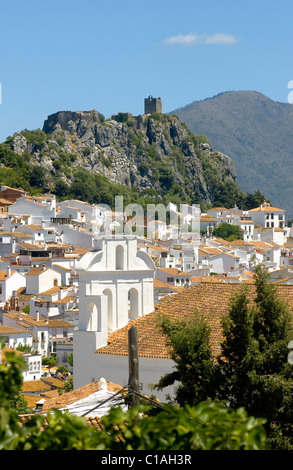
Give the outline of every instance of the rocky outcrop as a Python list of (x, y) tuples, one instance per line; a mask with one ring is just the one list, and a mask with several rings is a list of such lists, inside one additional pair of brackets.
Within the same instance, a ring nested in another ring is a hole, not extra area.
[(199, 139), (178, 121), (177, 117), (163, 114), (136, 116), (121, 113), (107, 120), (96, 110), (90, 111), (60, 111), (48, 117), (41, 132), (44, 138), (41, 145), (34, 143), (33, 138), (28, 140), (24, 133), (17, 133), (13, 136), (12, 147), (15, 153), (21, 154), (26, 151), (30, 153), (34, 164), (41, 165), (50, 171), (52, 175), (58, 173), (62, 179), (70, 182), (72, 172), (74, 168), (83, 167), (91, 172), (103, 175), (111, 182), (137, 188), (141, 192), (151, 189), (161, 195), (177, 187), (194, 202), (197, 196), (207, 203), (212, 202), (212, 192), (206, 175), (207, 165), (222, 183), (228, 180), (236, 181), (236, 174), (234, 164), (228, 156), (212, 150), (209, 144), (201, 143)]

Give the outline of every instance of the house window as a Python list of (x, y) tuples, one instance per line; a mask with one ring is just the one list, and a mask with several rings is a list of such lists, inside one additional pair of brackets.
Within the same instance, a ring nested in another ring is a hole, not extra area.
[(172, 278), (168, 277), (167, 280), (167, 282), (173, 282), (174, 280), (174, 278)]

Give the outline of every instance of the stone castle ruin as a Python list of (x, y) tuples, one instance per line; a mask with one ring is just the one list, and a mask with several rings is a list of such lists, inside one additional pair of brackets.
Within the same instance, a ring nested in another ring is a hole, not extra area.
[(162, 113), (162, 101), (160, 97), (156, 98), (154, 98), (151, 96), (147, 97), (149, 98), (145, 98), (144, 102), (145, 106), (145, 114), (151, 114), (156, 112), (158, 113)]

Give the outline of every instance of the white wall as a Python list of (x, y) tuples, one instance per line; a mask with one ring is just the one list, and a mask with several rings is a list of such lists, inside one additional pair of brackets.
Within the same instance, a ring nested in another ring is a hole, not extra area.
[(23, 354), (22, 356), (25, 361), (26, 361), (27, 365), (28, 368), (22, 372), (23, 377), (24, 381), (27, 381), (40, 380), (42, 371), (41, 368), (41, 355)]
[(223, 254), (214, 257), (210, 259), (210, 264), (212, 272), (216, 273), (221, 274), (229, 272), (233, 267), (234, 269), (238, 267), (239, 263), (236, 258), (235, 258), (223, 253)]
[(30, 295), (39, 293), (44, 292), (53, 287), (54, 287), (54, 282), (56, 278), (59, 286), (61, 285), (61, 276), (58, 272), (53, 270), (49, 268), (41, 273), (39, 274), (26, 274), (26, 294)]
[(8, 207), (8, 213), (23, 215), (31, 215), (31, 224), (40, 224), (44, 221), (45, 222), (50, 222), (51, 218), (56, 216), (56, 210), (54, 209), (51, 210), (42, 204), (36, 203), (26, 199), (25, 197), (20, 197), (15, 203)]
[(2, 292), (0, 295), (0, 302), (5, 302), (11, 297), (12, 293), (21, 287), (25, 287), (26, 285), (26, 281), (25, 276), (17, 272), (15, 272), (9, 276), (5, 281), (0, 281), (1, 288)]
[(74, 228), (70, 226), (66, 225), (58, 225), (59, 230), (64, 232), (63, 233), (63, 243), (66, 244), (70, 244), (74, 245), (91, 250), (93, 247), (93, 235), (91, 232), (85, 231), (77, 227)]
[(116, 330), (126, 325), (131, 320), (149, 313), (154, 310), (154, 299), (153, 282), (155, 266), (148, 254), (137, 250), (137, 239), (133, 236), (100, 236), (96, 241), (94, 251), (90, 251), (82, 257), (76, 268), (79, 278), (79, 330), (74, 332), (74, 373), (79, 383), (79, 374), (83, 374), (84, 365), (93, 360), (92, 355), (93, 351), (107, 344), (108, 332)]
[[(31, 334), (25, 330), (23, 330), (23, 332), (9, 334), (7, 346), (11, 348), (15, 349), (20, 345), (25, 345), (32, 346), (33, 339)], [(4, 339), (6, 336), (4, 333), (3, 335)]]
[[(128, 356), (124, 356), (93, 353), (88, 352), (87, 356), (74, 358), (74, 388), (76, 388), (90, 383), (94, 380), (98, 380), (102, 377), (114, 383), (124, 386), (128, 386), (129, 372)], [(166, 395), (169, 394), (173, 398), (175, 390), (174, 386), (167, 387), (161, 391), (155, 391), (150, 388), (150, 384), (154, 384), (166, 373), (171, 373), (174, 369), (175, 363), (169, 359), (151, 358), (139, 357), (139, 382), (141, 386), (141, 393), (149, 396), (154, 395), (163, 402), (166, 402)], [(78, 375), (75, 374), (76, 368), (80, 371)], [(83, 367), (86, 362), (87, 367)], [(75, 336), (74, 338), (74, 346), (75, 344)]]

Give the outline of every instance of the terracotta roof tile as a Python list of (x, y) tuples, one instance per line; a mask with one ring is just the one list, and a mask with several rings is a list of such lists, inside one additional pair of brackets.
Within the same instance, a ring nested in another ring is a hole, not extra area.
[(24, 333), (24, 330), (19, 328), (17, 328), (10, 326), (6, 326), (0, 325), (0, 336), (5, 335), (21, 333)]
[[(238, 292), (241, 287), (238, 283), (216, 283), (202, 283), (191, 287), (173, 296), (168, 296), (163, 299), (153, 312), (142, 317), (129, 322), (126, 326), (108, 335), (108, 345), (96, 351), (99, 354), (128, 355), (128, 331), (132, 325), (137, 328), (138, 336), (138, 349), (140, 357), (147, 357), (170, 358), (169, 353), (166, 343), (166, 339), (160, 331), (158, 327), (158, 314), (166, 314), (171, 320), (180, 319), (187, 320), (191, 318), (196, 309), (204, 315), (208, 322), (211, 328), (211, 346), (214, 353), (218, 353), (220, 349), (220, 344), (222, 340), (221, 319), (227, 313), (229, 305), (229, 300)], [(280, 297), (287, 301), (293, 313), (293, 285), (283, 285), (276, 287)], [(247, 284), (251, 297), (254, 292), (254, 284)]]
[(263, 205), (253, 209), (248, 210), (248, 212), (285, 212), (285, 210), (278, 208), (272, 206), (268, 204), (265, 204)]
[(190, 276), (190, 273), (187, 273), (178, 269), (174, 268), (158, 268), (159, 271), (162, 271), (168, 274), (176, 276)]
[(33, 275), (38, 275), (42, 273), (48, 269), (50, 268), (37, 267), (33, 267), (35, 268), (31, 268), (26, 274), (26, 276)]
[(178, 292), (182, 291), (185, 288), (182, 286), (177, 286), (170, 284), (167, 283), (157, 279), (154, 279), (154, 289), (167, 289), (172, 290)]
[(51, 295), (55, 294), (59, 292), (61, 288), (60, 286), (55, 286), (51, 288), (46, 291), (44, 291), (44, 292), (37, 294), (41, 296), (46, 295), (50, 296)]
[[(7, 280), (10, 276), (9, 277), (6, 270), (1, 270), (0, 273), (0, 281), (2, 281)], [(11, 275), (12, 275), (17, 271), (11, 271)]]

